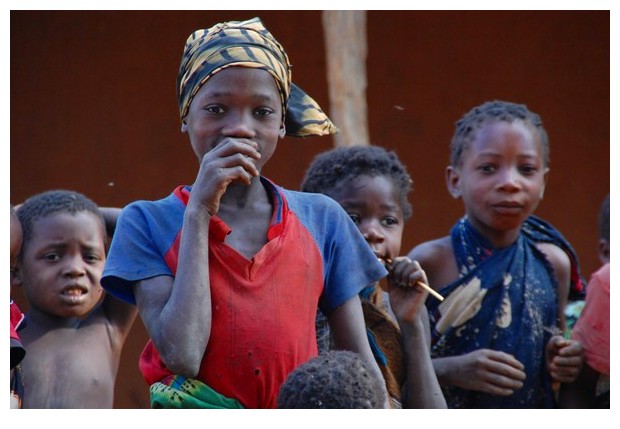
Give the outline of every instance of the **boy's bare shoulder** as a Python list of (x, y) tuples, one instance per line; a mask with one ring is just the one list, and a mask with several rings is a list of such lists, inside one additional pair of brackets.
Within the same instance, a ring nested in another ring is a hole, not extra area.
[(570, 270), (570, 265), (571, 263), (570, 258), (566, 252), (561, 248), (555, 244), (551, 243), (542, 242), (536, 244), (536, 247), (545, 255), (548, 260), (556, 270), (560, 269)]
[(552, 243), (541, 242), (536, 244), (536, 246), (545, 256), (552, 267), (556, 278), (560, 286), (564, 289), (568, 288), (570, 283), (571, 261), (569, 255), (560, 247)]
[(416, 246), (409, 252), (408, 257), (419, 262), (426, 274), (430, 284), (433, 288), (439, 290), (444, 286), (452, 282), (458, 278), (458, 270), (455, 259), (450, 236), (444, 237), (424, 242)]
[(453, 258), (453, 252), (450, 235), (421, 243), (420, 243), (411, 250), (408, 255), (412, 259), (416, 260), (421, 264), (432, 264), (438, 262), (443, 262), (447, 258)]

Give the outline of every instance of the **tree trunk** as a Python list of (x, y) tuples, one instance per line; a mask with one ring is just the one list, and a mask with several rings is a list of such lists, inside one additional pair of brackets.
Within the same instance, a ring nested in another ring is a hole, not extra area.
[(366, 11), (349, 11), (327, 10), (322, 12), (327, 61), (327, 78), (329, 90), (330, 106), (330, 117), (340, 130), (334, 137), (335, 146), (364, 145), (369, 145), (366, 97), (367, 78), (366, 73), (367, 42), (366, 35)]

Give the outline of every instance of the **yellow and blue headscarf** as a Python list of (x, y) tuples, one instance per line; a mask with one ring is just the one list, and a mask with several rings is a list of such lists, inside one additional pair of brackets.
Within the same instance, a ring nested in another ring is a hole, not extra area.
[(339, 131), (314, 100), (291, 81), (291, 66), (287, 55), (282, 46), (263, 25), (258, 17), (245, 21), (233, 21), (220, 23), (208, 29), (197, 30), (190, 35), (186, 42), (177, 80), (177, 90), (181, 120), (187, 114), (191, 101), (204, 83), (216, 73), (228, 67), (237, 66), (264, 69), (273, 76), (280, 93), (286, 129), (286, 135), (298, 137), (328, 135)]

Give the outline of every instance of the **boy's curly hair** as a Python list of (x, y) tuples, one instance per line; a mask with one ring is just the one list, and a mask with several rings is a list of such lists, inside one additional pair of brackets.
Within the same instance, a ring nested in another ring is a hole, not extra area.
[(316, 156), (308, 168), (302, 181), (301, 188), (303, 192), (321, 193), (329, 196), (335, 190), (345, 186), (349, 181), (362, 175), (374, 177), (379, 176), (385, 176), (391, 179), (399, 199), (405, 221), (412, 216), (412, 207), (408, 199), (408, 194), (413, 188), (413, 183), (407, 169), (400, 161), (396, 153), (377, 146), (346, 146), (333, 149), (322, 153)]
[(522, 121), (539, 134), (543, 156), (543, 162), (545, 166), (549, 166), (549, 153), (550, 151), (547, 133), (539, 115), (529, 110), (526, 105), (497, 100), (483, 103), (483, 104), (472, 109), (456, 122), (455, 131), (450, 144), (451, 154), (450, 162), (453, 167), (459, 165), (463, 153), (475, 136), (477, 131), (484, 125), (494, 122), (504, 121), (505, 122)]
[(33, 226), (36, 220), (50, 216), (59, 213), (65, 213), (74, 214), (85, 211), (92, 213), (100, 220), (105, 235), (105, 221), (97, 205), (90, 199), (84, 195), (75, 191), (63, 190), (50, 190), (33, 196), (27, 199), (17, 210), (17, 214), (22, 227), (23, 234), (22, 253), (32, 237)]
[(350, 351), (340, 350), (331, 350), (308, 361), (291, 372), (281, 387), (277, 402), (279, 409), (359, 409), (382, 408), (384, 403), (383, 390), (383, 382), (369, 368), (363, 358), (358, 354)]

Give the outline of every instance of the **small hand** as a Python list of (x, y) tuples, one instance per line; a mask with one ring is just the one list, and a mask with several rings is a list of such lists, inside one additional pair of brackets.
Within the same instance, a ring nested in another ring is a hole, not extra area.
[(203, 205), (209, 215), (214, 215), (219, 209), (220, 199), (231, 183), (237, 182), (249, 185), (254, 177), (258, 177), (260, 173), (255, 165), (255, 161), (261, 158), (257, 143), (246, 139), (225, 138), (215, 147), (206, 153), (201, 160), (199, 171), (191, 191), (190, 203), (195, 202)]
[(399, 323), (412, 323), (419, 315), (421, 307), (423, 306), (428, 294), (427, 290), (415, 285), (419, 282), (427, 283), (428, 281), (424, 272), (417, 261), (413, 261), (407, 257), (398, 257), (391, 262), (388, 266), (389, 273), (388, 278), (388, 292), (390, 300), (390, 305)]
[(513, 355), (489, 349), (480, 349), (464, 355), (455, 357), (451, 365), (449, 377), (450, 384), (469, 390), (479, 391), (502, 396), (512, 395), (514, 391), (522, 387), (526, 376), (523, 365)]
[(569, 383), (575, 381), (581, 370), (583, 365), (583, 348), (580, 343), (574, 340), (568, 340), (558, 335), (554, 335), (548, 342), (546, 348), (546, 353), (547, 367), (554, 381), (564, 383)]

